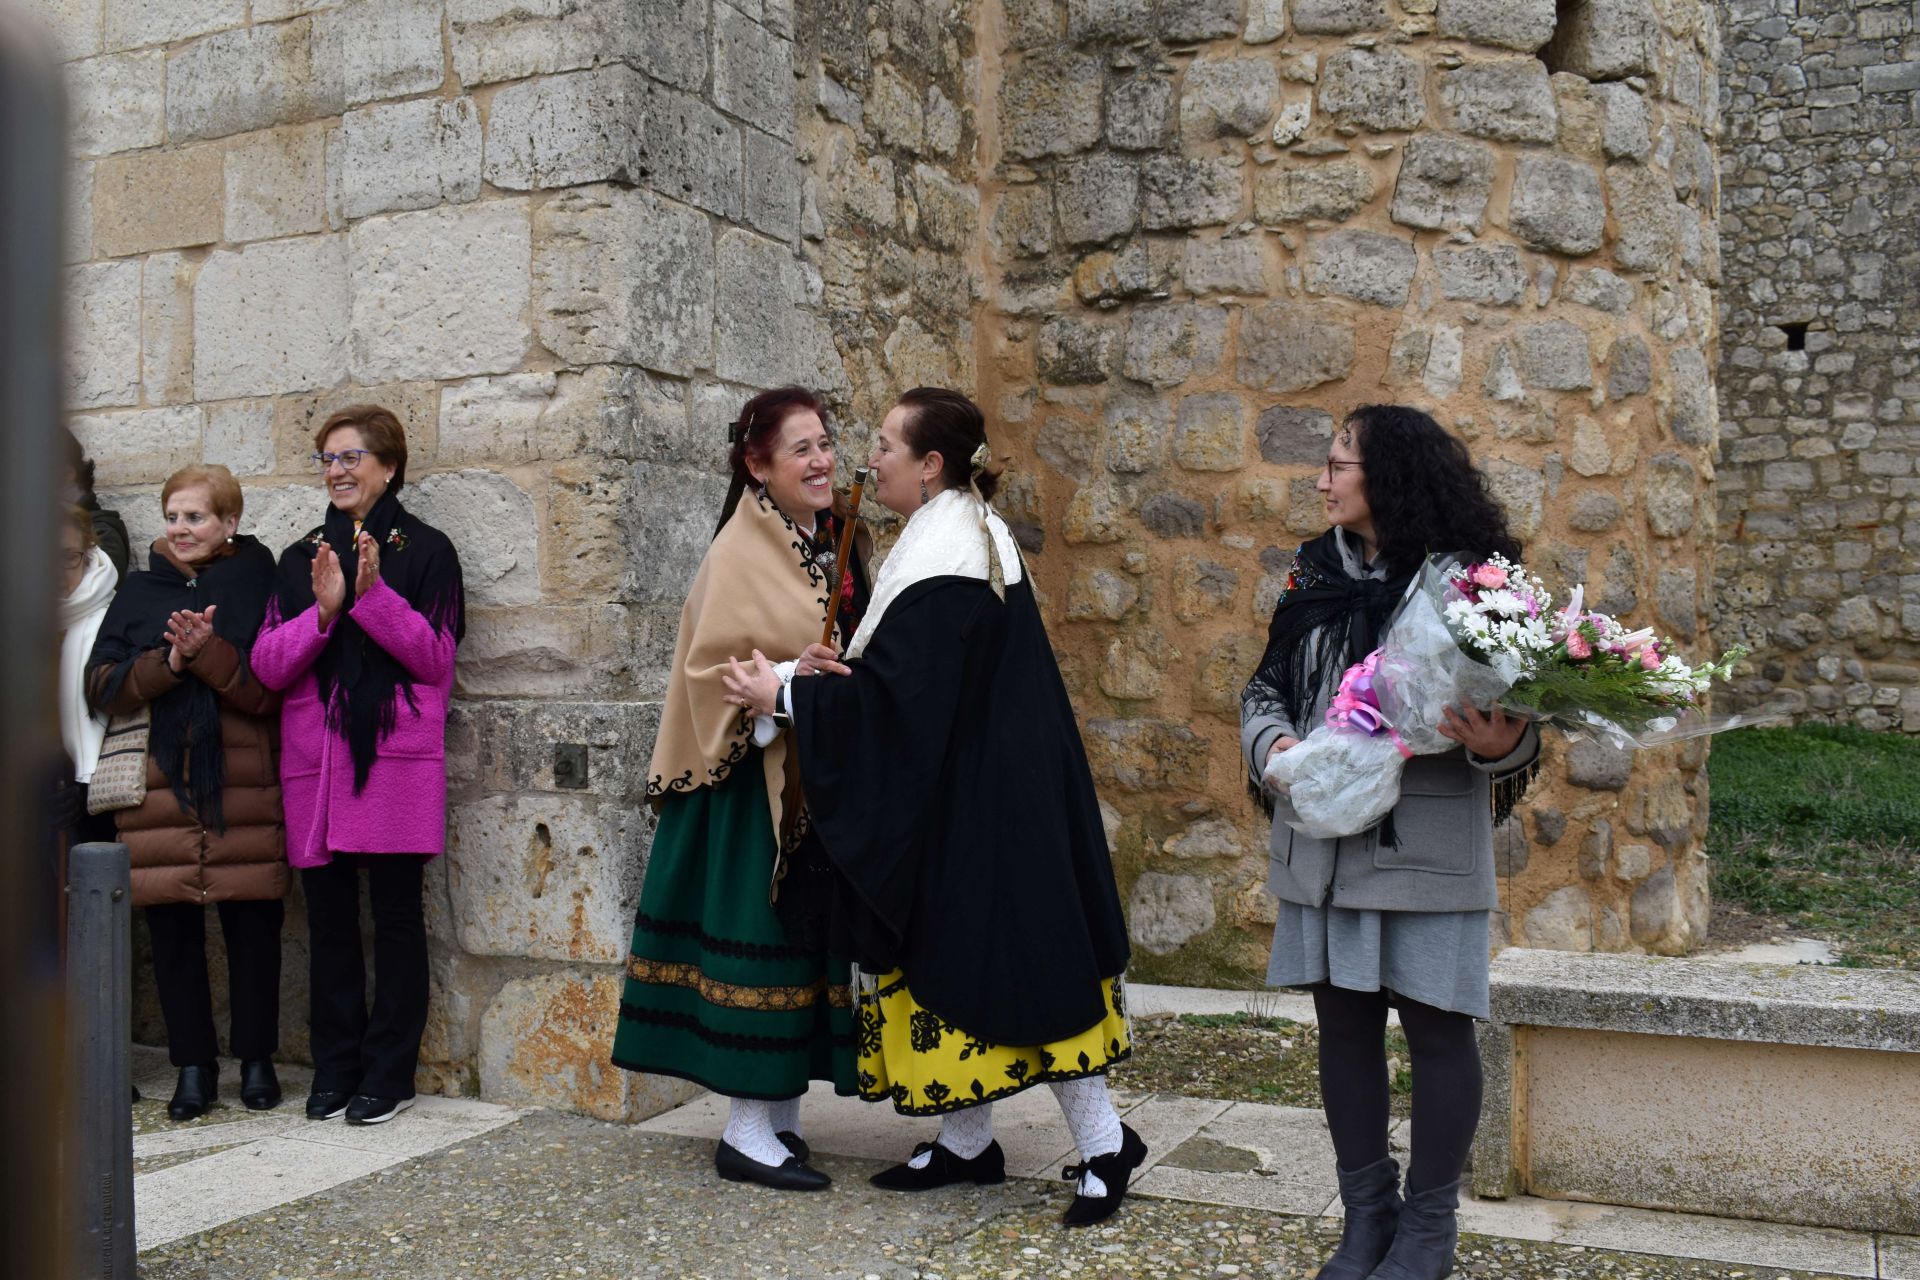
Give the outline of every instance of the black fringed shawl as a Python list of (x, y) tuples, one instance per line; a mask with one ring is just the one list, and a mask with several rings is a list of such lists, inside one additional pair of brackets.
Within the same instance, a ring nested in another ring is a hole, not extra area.
[[(265, 616), (274, 585), (273, 556), (251, 535), (234, 536), (231, 551), (195, 568), (191, 576), (157, 547), (150, 551), (148, 570), (127, 575), (103, 619), (87, 668), (112, 665), (96, 701), (103, 705), (117, 697), (136, 659), (147, 650), (164, 647), (168, 619), (174, 611), (202, 611), (217, 604), (212, 620), (213, 632), (233, 645), (244, 663)], [(184, 810), (218, 833), (225, 830), (222, 800), (224, 765), (218, 699), (212, 688), (189, 673), (180, 685), (152, 700), (148, 750)]]
[[(277, 613), (283, 619), (295, 618), (315, 603), (311, 580), (313, 561), (323, 540), (339, 558), (346, 589), (341, 612), (314, 668), (328, 729), (345, 737), (353, 763), (356, 795), (364, 789), (380, 743), (394, 728), (400, 698), (413, 707), (412, 679), (402, 663), (369, 638), (352, 617), (358, 562), (353, 517), (337, 508), (330, 508), (323, 525), (289, 547), (280, 559)], [(464, 596), (460, 565), (452, 543), (443, 533), (407, 513), (391, 490), (376, 502), (362, 524), (380, 545), (380, 577), (439, 633), (451, 633), (457, 643), (464, 635)]]

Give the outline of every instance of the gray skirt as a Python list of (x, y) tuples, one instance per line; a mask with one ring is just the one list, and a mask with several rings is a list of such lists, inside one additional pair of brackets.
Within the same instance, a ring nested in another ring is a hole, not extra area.
[(1309, 906), (1280, 901), (1266, 982), (1275, 987), (1307, 986), (1323, 982), (1358, 991), (1382, 990), (1429, 1005), (1485, 1020), (1489, 1015), (1489, 911), (1408, 912)]

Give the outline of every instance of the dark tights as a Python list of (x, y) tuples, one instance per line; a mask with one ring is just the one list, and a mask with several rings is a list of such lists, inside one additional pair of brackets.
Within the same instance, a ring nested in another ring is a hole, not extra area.
[[(1412, 1137), (1408, 1189), (1431, 1190), (1461, 1177), (1479, 1119), (1482, 1095), (1482, 1070), (1472, 1018), (1401, 997), (1396, 1003), (1412, 1055)], [(1388, 1157), (1389, 1091), (1384, 1044), (1389, 999), (1385, 991), (1362, 992), (1321, 984), (1312, 989), (1319, 1025), (1319, 1064), (1323, 1104), (1340, 1168), (1355, 1171)]]

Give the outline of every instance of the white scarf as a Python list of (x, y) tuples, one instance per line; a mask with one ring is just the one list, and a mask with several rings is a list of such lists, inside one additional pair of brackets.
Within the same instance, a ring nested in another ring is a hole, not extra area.
[[(969, 490), (949, 489), (939, 493), (913, 513), (880, 569), (865, 616), (847, 649), (847, 658), (860, 657), (891, 603), (909, 587), (930, 577), (963, 576), (986, 581), (989, 577), (989, 558), (980, 526), (980, 507)], [(1008, 586), (1020, 582), (1024, 573), (1020, 555), (1005, 521), (988, 507), (987, 521)]]
[(96, 767), (108, 718), (88, 707), (85, 691), (85, 664), (92, 651), (98, 631), (119, 583), (117, 572), (100, 547), (90, 550), (84, 575), (75, 590), (59, 602), (57, 616), (62, 633), (58, 683), (62, 740), (74, 766), (75, 781), (88, 783)]

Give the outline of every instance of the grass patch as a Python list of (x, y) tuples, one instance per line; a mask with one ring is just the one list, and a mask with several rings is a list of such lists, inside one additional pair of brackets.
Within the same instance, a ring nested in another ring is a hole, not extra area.
[(1901, 735), (1869, 732), (1849, 726), (1806, 725), (1794, 728), (1746, 728), (1716, 738), (1709, 760), (1711, 819), (1707, 850), (1713, 861), (1713, 891), (1718, 897), (1832, 939), (1846, 965), (1920, 967), (1920, 784), (1920, 743)]
[[(1110, 1072), (1115, 1087), (1189, 1096), (1318, 1108), (1321, 1104), (1317, 1067), (1318, 1039), (1316, 1028), (1286, 1019), (1246, 1013), (1214, 1015), (1187, 1014), (1174, 1018), (1135, 1019), (1133, 1056)], [(1389, 1062), (1392, 1110), (1396, 1118), (1408, 1116), (1411, 1090), (1410, 1054), (1400, 1028), (1388, 1028), (1385, 1049)]]

